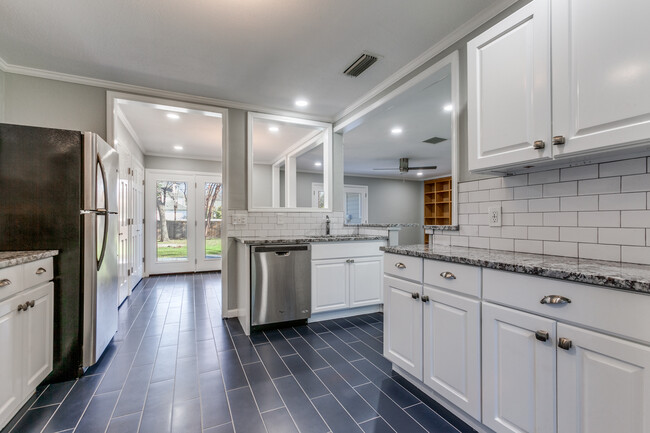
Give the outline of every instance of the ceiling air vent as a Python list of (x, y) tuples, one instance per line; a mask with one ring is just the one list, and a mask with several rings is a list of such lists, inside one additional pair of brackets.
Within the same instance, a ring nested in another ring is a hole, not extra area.
[(439, 137), (433, 137), (423, 141), (424, 143), (435, 144), (445, 141), (446, 141), (446, 139)]
[(348, 76), (357, 77), (372, 65), (379, 59), (379, 56), (374, 55), (367, 53), (363, 53), (360, 57), (355, 60), (343, 73)]

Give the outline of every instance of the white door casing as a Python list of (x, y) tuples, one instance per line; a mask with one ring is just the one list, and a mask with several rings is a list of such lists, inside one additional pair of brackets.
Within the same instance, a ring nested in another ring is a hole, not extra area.
[(131, 264), (130, 266), (129, 244), (130, 238), (129, 234), (130, 228), (130, 189), (131, 177), (130, 173), (131, 159), (131, 155), (126, 146), (118, 144), (119, 164), (118, 216), (119, 225), (118, 230), (118, 298), (116, 301), (118, 306), (123, 302), (130, 293), (129, 281)]
[(144, 169), (138, 161), (133, 158), (132, 169), (132, 182), (130, 191), (131, 195), (130, 200), (132, 212), (132, 220), (129, 247), (131, 254), (132, 267), (130, 281), (130, 292), (144, 276)]

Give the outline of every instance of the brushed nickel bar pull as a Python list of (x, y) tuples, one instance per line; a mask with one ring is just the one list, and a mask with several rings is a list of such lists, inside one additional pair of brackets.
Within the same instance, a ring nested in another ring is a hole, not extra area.
[(42, 274), (47, 272), (45, 268), (39, 267), (37, 271), (35, 273), (38, 275)]
[(5, 287), (12, 284), (11, 280), (7, 279), (3, 279), (1, 280), (0, 281), (0, 287)]
[(545, 147), (545, 142), (542, 140), (538, 140), (533, 142), (533, 148), (538, 150), (546, 148)]
[(440, 276), (446, 279), (456, 279), (456, 276), (452, 273), (448, 271), (440, 273)]
[(561, 145), (565, 144), (566, 140), (564, 136), (554, 136), (552, 139), (552, 144), (555, 145)]
[(565, 350), (570, 350), (572, 346), (572, 342), (570, 339), (564, 338), (560, 338), (558, 342), (558, 347)]
[(572, 303), (570, 299), (563, 296), (557, 295), (548, 295), (543, 298), (540, 301), (541, 304), (565, 304)]

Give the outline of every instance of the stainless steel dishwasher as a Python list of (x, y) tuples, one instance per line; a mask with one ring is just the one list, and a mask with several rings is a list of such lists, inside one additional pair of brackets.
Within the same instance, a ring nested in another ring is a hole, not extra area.
[(308, 243), (298, 245), (264, 245), (251, 247), (251, 326), (257, 326), (292, 321), (305, 320), (311, 316), (311, 249)]

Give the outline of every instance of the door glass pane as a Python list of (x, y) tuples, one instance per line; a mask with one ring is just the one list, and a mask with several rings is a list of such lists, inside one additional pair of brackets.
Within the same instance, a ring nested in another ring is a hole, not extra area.
[(157, 262), (182, 261), (186, 261), (188, 258), (187, 253), (188, 249), (187, 232), (187, 202), (188, 186), (186, 182), (164, 181), (158, 181), (156, 184), (156, 203), (157, 209), (156, 213), (157, 223)]
[(362, 224), (362, 194), (360, 193), (346, 192), (345, 196), (346, 214), (346, 222), (349, 224)]
[(204, 253), (206, 259), (212, 259), (221, 258), (221, 235), (222, 213), (222, 183), (205, 182), (204, 187), (204, 204), (203, 208), (204, 216), (204, 234), (205, 238)]

